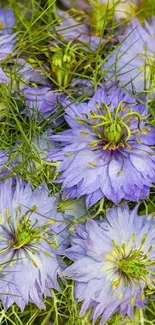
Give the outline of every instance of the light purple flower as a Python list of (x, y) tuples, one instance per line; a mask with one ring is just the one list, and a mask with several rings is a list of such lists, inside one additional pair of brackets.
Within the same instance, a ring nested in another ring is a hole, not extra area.
[(131, 96), (117, 86), (112, 88), (107, 93), (103, 88), (99, 88), (95, 94), (89, 102), (77, 103), (72, 103), (66, 102), (67, 107), (65, 113), (65, 119), (70, 127), (69, 129), (47, 138), (60, 143), (60, 147), (49, 149), (48, 161), (59, 161), (60, 163), (56, 171), (61, 173), (57, 181), (62, 184), (63, 198), (67, 199), (86, 195), (86, 202), (89, 207), (105, 196), (114, 203), (118, 203), (124, 198), (128, 200), (135, 201), (149, 197), (149, 191), (152, 184), (155, 180), (155, 160), (154, 151), (151, 147), (155, 142), (155, 130), (149, 124), (149, 120), (148, 111), (145, 105), (139, 103)]
[[(44, 308), (44, 301), (43, 296), (51, 296), (50, 289), (61, 290), (57, 281), (57, 276), (63, 271), (65, 264), (60, 256), (68, 244), (68, 232), (66, 229), (65, 217), (57, 210), (59, 199), (59, 195), (49, 196), (49, 192), (45, 184), (33, 190), (29, 184), (20, 179), (7, 179), (4, 183), (0, 182), (0, 256), (1, 274), (0, 291), (6, 294), (0, 294), (0, 298), (3, 303), (4, 308), (7, 309), (14, 303), (18, 305), (22, 311), (29, 302), (35, 303), (40, 309)], [(5, 281), (7, 281), (7, 286)]]
[[(95, 1), (79, 0), (63, 0), (63, 5), (64, 5), (69, 9), (74, 8), (77, 10), (83, 10), (89, 13), (91, 13), (92, 10), (96, 3), (101, 6), (101, 10), (105, 9), (107, 6), (107, 10), (111, 8), (113, 8), (115, 20), (119, 22), (122, 19), (131, 18), (137, 8), (137, 5), (142, 4), (140, 3), (144, 0), (119, 0), (121, 1), (113, 0), (102, 0), (98, 1), (94, 0)], [(103, 6), (104, 4), (104, 8)]]
[(11, 34), (12, 32), (12, 28), (14, 27), (15, 23), (15, 18), (14, 14), (12, 10), (9, 10), (3, 9), (1, 7), (0, 12), (0, 34), (7, 35), (7, 34)]
[[(0, 35), (0, 62), (7, 58), (12, 52), (14, 48), (16, 41), (16, 35), (15, 33), (13, 34)], [(7, 83), (9, 82), (9, 78), (6, 75), (2, 68), (0, 66), (0, 82), (3, 83)]]
[(0, 178), (8, 174), (11, 169), (12, 169), (11, 164), (11, 162), (9, 162), (9, 152), (6, 150), (0, 150)]
[[(26, 106), (24, 112), (29, 116), (41, 117), (48, 118), (50, 122), (56, 125), (60, 125), (64, 121), (63, 116), (63, 110), (61, 109), (62, 103), (67, 97), (78, 97), (82, 95), (89, 96), (93, 94), (93, 83), (90, 79), (74, 78), (73, 77), (65, 92), (64, 88), (59, 85), (59, 89), (57, 89), (56, 85), (46, 78), (42, 70), (33, 68), (32, 66), (23, 59), (18, 59), (11, 68), (10, 73), (12, 77), (12, 82), (15, 93), (17, 97), (23, 96)], [(20, 96), (18, 91), (20, 88)]]
[(50, 116), (51, 116), (50, 121), (57, 125), (62, 124), (63, 120), (62, 116), (63, 114), (60, 109), (61, 103), (66, 96), (64, 93), (60, 93), (56, 92), (49, 87), (38, 86), (32, 87), (34, 86), (25, 86), (22, 91), (25, 100), (25, 104), (27, 105), (26, 111), (25, 109), (27, 115), (33, 115), (35, 116), (40, 115), (46, 118)]
[(123, 317), (127, 315), (131, 318), (133, 318), (134, 307), (143, 308), (145, 307), (147, 295), (153, 293), (155, 289), (154, 279), (155, 265), (155, 237), (154, 230), (155, 224), (154, 219), (148, 222), (146, 216), (137, 216), (137, 207), (131, 211), (127, 205), (122, 205), (120, 207), (109, 209), (106, 215), (107, 221), (88, 220), (85, 224), (79, 224), (76, 229), (75, 233), (72, 237), (72, 247), (66, 250), (66, 256), (74, 262), (62, 274), (75, 281), (75, 297), (78, 302), (82, 302), (82, 307), (79, 316), (83, 316), (89, 308), (92, 308), (92, 316), (94, 324), (100, 316), (100, 325), (106, 323), (108, 319), (118, 311), (120, 312)]
[(125, 87), (131, 91), (134, 90), (138, 92), (142, 92), (145, 90), (152, 91), (154, 92), (155, 85), (154, 72), (154, 63), (155, 41), (155, 17), (153, 17), (151, 22), (146, 21), (144, 27), (135, 17), (132, 21), (131, 24), (124, 34), (124, 35), (118, 37), (120, 44), (112, 53), (108, 60), (107, 60), (103, 66), (105, 73), (105, 79), (115, 81), (119, 80)]
[(9, 68), (7, 68), (7, 71), (11, 80), (12, 84), (12, 89), (19, 92), (20, 89), (21, 93), (23, 89), (31, 83), (33, 85), (34, 83), (34, 85), (38, 84), (38, 85), (46, 87), (51, 86), (51, 84), (47, 77), (44, 74), (43, 70), (40, 68), (35, 68), (23, 58), (18, 58), (13, 60), (12, 61), (12, 65), (9, 66)]
[[(80, 44), (81, 42), (81, 47), (83, 47), (87, 50), (89, 49), (94, 51), (97, 50), (98, 46), (103, 44), (106, 43), (106, 39), (103, 39), (104, 21), (104, 13), (100, 19), (100, 26), (96, 27), (95, 25), (93, 30), (93, 27), (89, 21), (90, 16), (87, 13), (80, 11), (72, 9), (70, 13), (59, 9), (57, 9), (60, 19), (60, 26), (56, 26), (55, 29), (58, 34), (62, 36), (63, 39), (67, 42), (72, 41), (77, 42), (74, 44)], [(96, 16), (94, 20), (96, 21)]]

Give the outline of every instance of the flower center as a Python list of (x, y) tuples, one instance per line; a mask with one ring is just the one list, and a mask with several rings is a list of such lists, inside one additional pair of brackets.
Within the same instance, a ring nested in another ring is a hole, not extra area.
[(29, 222), (23, 223), (21, 222), (18, 226), (17, 230), (15, 234), (14, 241), (15, 249), (19, 249), (24, 246), (28, 245), (35, 237), (34, 235), (34, 231), (31, 231), (30, 227), (30, 223)]
[[(3, 224), (4, 234), (1, 238), (7, 239), (7, 247), (1, 250), (0, 253), (1, 254), (7, 253), (11, 251), (17, 251), (23, 248), (26, 253), (26, 258), (30, 259), (35, 267), (38, 267), (34, 257), (37, 250), (45, 254), (45, 256), (51, 256), (51, 248), (54, 249), (58, 248), (57, 236), (55, 233), (51, 233), (52, 230), (50, 225), (55, 224), (56, 221), (53, 219), (38, 224), (39, 220), (35, 218), (35, 222), (31, 225), (31, 215), (38, 210), (36, 206), (34, 206), (28, 210), (23, 215), (19, 216), (21, 213), (21, 206), (18, 206), (16, 213), (14, 218), (12, 217), (8, 208), (6, 209), (7, 223), (7, 228)], [(47, 247), (46, 251), (40, 242), (41, 240), (48, 244), (49, 250)], [(10, 261), (12, 262), (8, 262), (11, 267), (15, 261)]]
[(69, 42), (66, 48), (57, 48), (52, 58), (52, 71), (55, 76), (56, 81), (58, 86), (65, 88), (67, 88), (73, 76), (73, 72), (75, 69), (76, 59), (74, 51), (74, 47), (73, 45), (71, 49), (70, 46), (70, 42)]
[(133, 255), (131, 253), (131, 256), (125, 257), (121, 259), (117, 262), (117, 266), (120, 272), (125, 275), (129, 278), (132, 278), (138, 280), (145, 277), (148, 273), (148, 271), (145, 264), (146, 262), (145, 258), (143, 253), (139, 252), (140, 253)]
[[(128, 108), (124, 105), (123, 107), (123, 101), (121, 101), (116, 109), (112, 112), (109, 108), (107, 104), (102, 103), (101, 108), (98, 107), (98, 104), (96, 104), (97, 111), (91, 111), (91, 116), (87, 119), (94, 121), (89, 124), (93, 130), (97, 135), (99, 139), (93, 146), (100, 144), (98, 143), (104, 141), (105, 143), (103, 147), (103, 150), (109, 149), (114, 150), (119, 147), (125, 147), (125, 146), (129, 149), (131, 149), (128, 142), (131, 136), (135, 136), (138, 143), (140, 143), (140, 139), (138, 138), (138, 134), (146, 134), (151, 128), (144, 128), (142, 129), (140, 124), (142, 120), (146, 120), (146, 116), (141, 116), (138, 112), (134, 112), (132, 108), (128, 109), (128, 113), (122, 113)], [(99, 113), (102, 112), (102, 115)]]
[[(30, 215), (37, 210), (36, 206), (35, 206), (30, 210), (28, 210), (25, 214), (21, 216), (19, 222), (17, 220), (16, 223), (17, 228), (15, 233), (14, 238), (13, 245), (14, 243), (14, 249), (19, 249), (27, 245), (32, 241), (36, 239), (40, 240), (39, 235), (41, 230), (38, 228), (34, 228), (34, 225), (31, 225)], [(35, 225), (38, 221), (36, 218)]]
[(112, 145), (117, 145), (119, 141), (122, 137), (123, 133), (123, 129), (122, 125), (118, 123), (118, 124), (113, 123), (109, 124), (111, 125), (105, 126), (104, 131), (104, 135), (106, 139), (108, 142), (114, 144)]
[[(106, 260), (107, 264), (106, 271), (111, 273), (112, 268), (115, 276), (114, 278), (114, 282), (112, 278), (111, 285), (115, 290), (120, 286), (122, 286), (122, 281), (123, 281), (125, 289), (129, 284), (132, 288), (133, 284), (140, 285), (140, 281), (144, 281), (145, 285), (142, 290), (142, 295), (141, 297), (143, 301), (145, 299), (144, 294), (151, 294), (155, 292), (154, 281), (154, 271), (152, 271), (152, 268), (155, 264), (155, 262), (149, 259), (149, 254), (152, 250), (152, 246), (149, 247), (148, 251), (144, 254), (143, 247), (147, 237), (147, 234), (144, 234), (139, 248), (133, 248), (135, 245), (135, 234), (132, 234), (130, 242), (127, 244), (123, 243), (120, 247), (113, 239), (112, 242), (114, 246), (111, 254), (106, 255)], [(129, 247), (131, 248), (129, 252)], [(133, 301), (130, 302), (133, 304)], [(122, 298), (122, 293), (121, 296)]]

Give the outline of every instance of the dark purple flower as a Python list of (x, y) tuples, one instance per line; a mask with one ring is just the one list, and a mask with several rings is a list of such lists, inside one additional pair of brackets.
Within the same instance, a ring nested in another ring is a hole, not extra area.
[(118, 87), (112, 87), (107, 94), (103, 88), (99, 88), (96, 93), (88, 103), (73, 103), (65, 102), (69, 106), (66, 110), (65, 119), (71, 128), (48, 138), (60, 142), (61, 147), (57, 148), (49, 149), (48, 161), (59, 161), (60, 165), (57, 169), (61, 174), (57, 181), (62, 184), (64, 199), (79, 197), (86, 195), (87, 206), (90, 206), (94, 204), (104, 196), (115, 203), (119, 203), (124, 198), (128, 200), (135, 201), (149, 197), (149, 191), (152, 184), (155, 180), (155, 160), (154, 151), (151, 146), (155, 144), (155, 130), (149, 124), (149, 120), (148, 111), (145, 105), (139, 103), (127, 93)]
[(92, 308), (93, 325), (100, 316), (101, 318), (99, 325), (105, 324), (112, 315), (119, 311), (123, 317), (127, 315), (133, 319), (134, 307), (144, 308), (147, 301), (147, 295), (153, 294), (155, 290), (154, 278), (155, 266), (155, 234), (154, 232), (155, 222), (152, 218), (149, 222), (145, 216), (138, 216), (137, 211), (138, 207), (130, 211), (128, 205), (122, 205), (120, 207), (109, 209), (106, 215), (107, 221), (88, 220), (85, 224), (79, 224), (72, 238), (72, 247), (66, 250), (66, 256), (74, 263), (63, 272), (63, 275), (75, 281), (75, 297), (78, 302), (82, 302), (82, 307), (80, 312), (80, 316), (84, 316), (88, 309)]

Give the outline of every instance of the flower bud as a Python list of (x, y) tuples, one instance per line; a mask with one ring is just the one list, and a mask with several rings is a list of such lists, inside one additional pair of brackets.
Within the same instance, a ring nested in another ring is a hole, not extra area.
[(56, 81), (58, 85), (58, 86), (66, 88), (69, 84), (71, 79), (72, 79), (74, 67), (76, 62), (76, 60), (74, 52), (68, 49), (61, 49), (61, 48), (57, 51), (55, 52), (52, 58), (52, 72), (54, 73)]

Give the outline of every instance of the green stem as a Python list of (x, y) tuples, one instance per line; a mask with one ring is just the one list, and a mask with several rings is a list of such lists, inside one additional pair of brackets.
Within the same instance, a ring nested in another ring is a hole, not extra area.
[(104, 212), (105, 211), (104, 208), (104, 201), (105, 203), (104, 199), (101, 199), (99, 205), (99, 207), (96, 213), (94, 213), (96, 214), (91, 217), (94, 218), (98, 215), (101, 213), (99, 212)]
[(141, 309), (139, 309), (139, 313), (140, 323), (141, 325), (145, 325), (145, 320), (143, 314), (143, 310)]
[(59, 25), (60, 23), (61, 25), (61, 21), (56, 9), (56, 0), (53, 0), (53, 4), (52, 2), (51, 4), (49, 0), (49, 4), (48, 8), (52, 7), (52, 11), (53, 15), (57, 21)]

